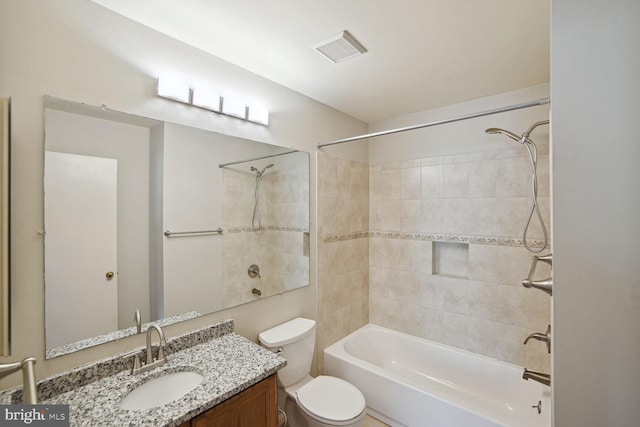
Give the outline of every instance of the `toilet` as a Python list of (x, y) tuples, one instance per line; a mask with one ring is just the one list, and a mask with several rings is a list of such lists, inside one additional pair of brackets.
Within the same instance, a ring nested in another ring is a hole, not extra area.
[(287, 359), (287, 365), (277, 373), (279, 407), (286, 413), (289, 427), (310, 427), (343, 426), (361, 427), (364, 421), (366, 405), (363, 394), (352, 384), (336, 377), (326, 376), (311, 377), (310, 372), (315, 344), (315, 321), (304, 318), (297, 318), (259, 333), (259, 341), (263, 346)]

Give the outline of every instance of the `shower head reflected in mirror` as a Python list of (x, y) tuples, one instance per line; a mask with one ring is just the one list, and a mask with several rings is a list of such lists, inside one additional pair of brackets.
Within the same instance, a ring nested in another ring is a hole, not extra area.
[(266, 169), (268, 169), (274, 166), (274, 164), (270, 164), (266, 166), (261, 170), (260, 170), (252, 166), (250, 169), (252, 172), (256, 172), (257, 176), (258, 177), (262, 176)]
[(252, 172), (256, 172), (255, 182), (254, 197), (254, 207), (252, 219), (252, 230), (256, 231), (260, 230), (260, 219), (259, 196), (259, 186), (261, 179), (260, 179), (263, 174), (267, 169), (272, 168), (275, 164), (269, 164), (261, 170), (257, 169), (258, 168), (252, 166), (250, 169)]

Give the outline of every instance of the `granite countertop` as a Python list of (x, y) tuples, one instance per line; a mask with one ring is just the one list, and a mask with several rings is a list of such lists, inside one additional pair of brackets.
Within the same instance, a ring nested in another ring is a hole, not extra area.
[[(64, 345), (46, 350), (46, 358), (49, 359), (72, 353), (81, 350), (115, 340), (121, 339), (126, 337), (135, 335), (137, 332), (136, 325), (128, 328), (115, 331)], [(192, 319), (201, 316), (197, 311), (191, 311), (179, 315), (173, 316), (152, 322), (142, 324), (142, 332), (145, 332), (151, 324), (156, 324), (162, 327), (172, 324)]]
[[(119, 371), (110, 375), (105, 374), (106, 368), (92, 366), (77, 369), (71, 377), (66, 373), (60, 374), (56, 384), (56, 378), (41, 380), (38, 386), (42, 404), (70, 404), (70, 426), (77, 426), (177, 426), (270, 376), (286, 365), (286, 360), (251, 341), (231, 331), (224, 331), (221, 335), (213, 338), (200, 335), (190, 346), (184, 342), (169, 344), (167, 354), (168, 361), (165, 365), (135, 376), (131, 375), (132, 364), (122, 371), (122, 362), (111, 359), (98, 362), (104, 364), (118, 362)], [(199, 373), (205, 378), (196, 388), (181, 398), (162, 406), (144, 410), (123, 410), (118, 405), (130, 391), (147, 381), (167, 373), (190, 371)], [(9, 397), (14, 401), (22, 397), (14, 390), (0, 394), (0, 401)], [(136, 351), (119, 357), (131, 362)], [(98, 373), (99, 379), (91, 381), (91, 373)], [(41, 382), (48, 382), (48, 387), (42, 387)], [(154, 346), (154, 356), (158, 349)]]

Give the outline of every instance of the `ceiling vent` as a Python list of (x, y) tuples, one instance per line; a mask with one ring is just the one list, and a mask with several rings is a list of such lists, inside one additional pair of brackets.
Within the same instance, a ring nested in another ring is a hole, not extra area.
[(362, 46), (348, 31), (343, 31), (315, 45), (314, 48), (335, 63), (341, 62), (367, 52), (367, 49)]

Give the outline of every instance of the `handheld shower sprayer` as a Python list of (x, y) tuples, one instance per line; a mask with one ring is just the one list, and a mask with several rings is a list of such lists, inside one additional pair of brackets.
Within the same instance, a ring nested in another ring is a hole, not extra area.
[(499, 128), (489, 128), (485, 130), (486, 133), (491, 134), (502, 134), (507, 136), (517, 142), (523, 144), (527, 143), (534, 144), (532, 140), (529, 137), (532, 131), (537, 127), (541, 125), (549, 124), (549, 120), (545, 120), (537, 122), (532, 125), (524, 132), (519, 136), (512, 132)]
[(259, 199), (259, 187), (260, 179), (265, 171), (270, 168), (274, 167), (274, 164), (268, 164), (262, 170), (256, 169), (258, 168), (252, 166), (250, 169), (252, 172), (256, 172), (255, 184), (254, 197), (254, 209), (252, 219), (252, 229), (257, 232), (260, 228), (260, 222)]
[(517, 142), (522, 144), (529, 143), (534, 143), (529, 138), (527, 132), (523, 133), (520, 137), (514, 133), (507, 130), (502, 129), (498, 128), (490, 128), (485, 130), (486, 133), (491, 134), (503, 134)]
[[(541, 125), (549, 124), (549, 120), (543, 120), (535, 123), (519, 136), (512, 132), (498, 128), (489, 128), (484, 131), (489, 134), (502, 134), (524, 145), (527, 150), (531, 162), (532, 170), (532, 203), (528, 218), (523, 233), (523, 245), (529, 252), (536, 253), (542, 252), (548, 246), (548, 237), (546, 228), (537, 203), (538, 190), (537, 175), (537, 148), (535, 144), (529, 137), (532, 131), (537, 127)], [(534, 212), (535, 212), (541, 225), (544, 241), (544, 245), (539, 249), (532, 249), (527, 242), (527, 235)]]

